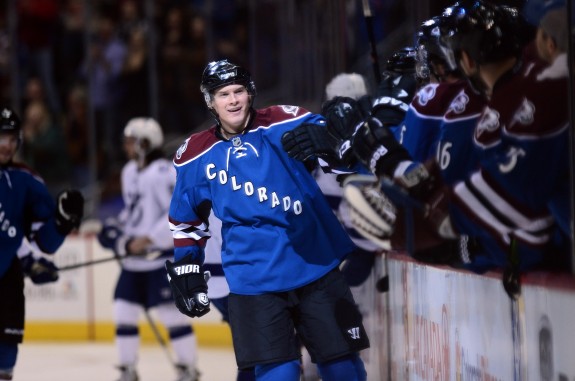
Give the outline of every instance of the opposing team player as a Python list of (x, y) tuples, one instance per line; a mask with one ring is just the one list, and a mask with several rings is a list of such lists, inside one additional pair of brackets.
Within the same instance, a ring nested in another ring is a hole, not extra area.
[(26, 255), (22, 265), (18, 257), (18, 252), (25, 239), (44, 253), (53, 254), (61, 245), (68, 234), (79, 226), (83, 215), (84, 201), (81, 193), (74, 190), (67, 190), (60, 193), (55, 203), (41, 178), (25, 165), (14, 162), (13, 158), (22, 142), (22, 133), (20, 120), (13, 110), (3, 107), (0, 111), (0, 218), (2, 225), (0, 232), (0, 245), (2, 252), (0, 256), (0, 292), (4, 297), (0, 319), (0, 380), (11, 380), (17, 359), (18, 347), (24, 336), (25, 303), (24, 298), (24, 271), (28, 273), (34, 282), (42, 283), (54, 280), (57, 276), (47, 261), (42, 261), (35, 257)]
[(189, 320), (179, 313), (173, 304), (169, 285), (165, 274), (164, 265), (165, 259), (173, 257), (173, 242), (167, 222), (169, 206), (176, 179), (174, 169), (170, 161), (165, 158), (161, 149), (163, 142), (163, 135), (160, 125), (152, 118), (140, 117), (129, 120), (124, 130), (124, 149), (129, 161), (124, 165), (121, 176), (122, 194), (124, 202), (124, 208), (115, 222), (107, 221), (97, 238), (103, 247), (111, 249), (118, 255), (121, 266), (121, 272), (114, 292), (114, 319), (116, 326), (116, 344), (119, 357), (120, 381), (138, 381), (138, 375), (136, 370), (139, 341), (138, 321), (143, 309), (147, 315), (152, 307), (168, 332), (171, 345), (177, 356), (178, 381), (196, 381), (199, 377), (196, 369), (197, 357), (197, 347), (196, 338)]
[(260, 381), (282, 380), (295, 381), (300, 377), (300, 352), (294, 331), (309, 351), (318, 368), (323, 380), (366, 380), (366, 371), (357, 352), (369, 346), (362, 320), (349, 288), (338, 267), (345, 256), (353, 250), (353, 245), (329, 206), (313, 178), (302, 163), (289, 157), (281, 147), (281, 135), (304, 121), (324, 126), (324, 118), (297, 106), (274, 106), (256, 110), (252, 106), (257, 91), (248, 71), (225, 60), (208, 63), (203, 73), (201, 89), (208, 107), (216, 120), (216, 125), (207, 130), (190, 136), (177, 152), (174, 161), (178, 175), (170, 210), (170, 222), (175, 244), (175, 262), (165, 262), (177, 305), (181, 312), (189, 316), (201, 316), (210, 311), (202, 265), (204, 258), (203, 248), (210, 234), (206, 224), (210, 207), (222, 223), (222, 263), (230, 288), (228, 307), (236, 360), (241, 369), (255, 366), (256, 379)]

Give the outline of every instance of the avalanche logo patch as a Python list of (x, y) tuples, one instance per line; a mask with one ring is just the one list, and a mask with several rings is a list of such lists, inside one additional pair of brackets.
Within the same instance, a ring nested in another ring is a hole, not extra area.
[(469, 97), (467, 95), (464, 91), (461, 91), (454, 99), (448, 108), (456, 114), (460, 114), (464, 112), (467, 105), (469, 101)]
[(184, 143), (179, 147), (176, 153), (176, 158), (180, 160), (183, 154), (186, 150), (188, 145), (189, 139), (190, 138), (186, 139)]
[(513, 120), (510, 127), (517, 123), (524, 126), (532, 124), (534, 120), (535, 108), (534, 104), (526, 98), (524, 98), (521, 104), (516, 112), (513, 117)]
[(436, 94), (437, 83), (436, 84), (426, 86), (422, 89), (421, 89), (418, 95), (418, 102), (423, 106), (425, 106), (429, 101), (429, 100), (433, 99)]
[(478, 123), (475, 134), (476, 138), (480, 137), (484, 134), (489, 134), (495, 131), (499, 128), (500, 124), (500, 116), (499, 112), (491, 108), (487, 107)]
[(299, 110), (299, 108), (298, 106), (284, 105), (279, 106), (281, 107), (285, 114), (291, 114), (296, 117)]

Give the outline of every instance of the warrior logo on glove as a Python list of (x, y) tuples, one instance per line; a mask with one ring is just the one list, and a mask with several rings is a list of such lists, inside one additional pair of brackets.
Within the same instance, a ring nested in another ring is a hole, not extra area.
[(173, 263), (167, 260), (165, 266), (167, 271), (167, 275), (172, 291), (176, 306), (180, 312), (190, 317), (200, 317), (206, 314), (210, 311), (210, 301), (207, 295), (208, 288), (207, 283), (210, 275), (209, 271), (203, 271), (201, 264), (193, 262), (190, 257), (185, 257)]

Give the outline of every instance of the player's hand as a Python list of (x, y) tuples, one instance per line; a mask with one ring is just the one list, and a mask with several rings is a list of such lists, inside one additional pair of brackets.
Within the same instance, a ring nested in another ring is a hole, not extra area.
[(401, 161), (412, 160), (406, 149), (397, 141), (387, 126), (383, 125), (379, 119), (373, 117), (369, 117), (360, 125), (351, 142), (351, 147), (355, 155), (371, 172), (377, 176), (385, 176), (392, 177), (394, 170)]
[(84, 196), (77, 190), (64, 190), (57, 196), (56, 223), (57, 230), (63, 235), (67, 235), (74, 229), (79, 228), (84, 212)]
[(22, 269), (25, 275), (29, 277), (34, 284), (43, 284), (57, 281), (59, 277), (58, 268), (54, 263), (43, 257), (36, 257), (35, 258), (31, 251), (30, 253), (20, 258)]
[(336, 141), (328, 132), (325, 125), (320, 125), (312, 123), (303, 123), (294, 129), (283, 134), (281, 141), (283, 148), (290, 157), (303, 162), (313, 158), (320, 157), (324, 158), (328, 162), (333, 161), (336, 157), (335, 153)]
[(166, 261), (165, 265), (176, 306), (180, 312), (190, 317), (200, 317), (206, 314), (210, 311), (210, 301), (207, 295), (207, 281), (209, 278), (209, 272), (204, 272), (201, 265), (192, 261), (190, 257), (185, 257), (176, 262)]
[(417, 80), (413, 74), (401, 74), (389, 72), (385, 72), (381, 82), (376, 91), (373, 101), (371, 113), (374, 117), (378, 118), (385, 126), (398, 126), (403, 120), (417, 89)]
[(358, 126), (364, 118), (364, 113), (359, 103), (354, 99), (347, 97), (335, 97), (322, 105), (322, 115), (326, 118), (327, 124), (327, 132), (336, 139), (335, 150), (338, 158), (345, 166), (349, 166), (355, 162), (355, 158), (350, 150), (351, 146), (351, 140), (356, 131)]
[(119, 257), (123, 257), (127, 255), (127, 245), (130, 241), (130, 237), (124, 236), (123, 231), (115, 219), (108, 219), (103, 223), (103, 227), (97, 235), (98, 241), (102, 247), (113, 251), (115, 255)]

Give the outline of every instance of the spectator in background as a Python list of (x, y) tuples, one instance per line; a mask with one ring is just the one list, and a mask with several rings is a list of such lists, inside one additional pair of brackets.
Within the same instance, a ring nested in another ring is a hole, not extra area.
[(18, 32), (18, 49), (19, 65), (21, 73), (21, 83), (25, 83), (29, 76), (34, 75), (39, 77), (45, 90), (50, 112), (54, 115), (60, 115), (61, 111), (60, 95), (54, 80), (54, 53), (53, 49), (59, 25), (60, 9), (59, 0), (22, 0), (17, 2)]
[(187, 130), (185, 126), (199, 126), (207, 120), (208, 114), (203, 105), (204, 101), (201, 95), (197, 90), (200, 85), (200, 78), (192, 73), (201, 71), (207, 58), (206, 45), (206, 24), (204, 16), (181, 6), (173, 6), (164, 14), (161, 36), (162, 40), (159, 45), (159, 82), (161, 98), (161, 118), (166, 126), (167, 133), (176, 136), (184, 134)]
[[(84, 0), (65, 0), (63, 4), (61, 15), (61, 29), (57, 46), (56, 67), (57, 73), (56, 75), (59, 80), (60, 86), (59, 90), (64, 101), (68, 95), (69, 90), (81, 79), (80, 69), (86, 53), (85, 40), (85, 30), (87, 26), (85, 18)], [(64, 110), (65, 114), (69, 110)]]
[(22, 126), (23, 135), (22, 158), (24, 162), (38, 171), (45, 181), (48, 188), (53, 196), (56, 196), (59, 191), (69, 186), (70, 172), (69, 162), (70, 162), (62, 130), (60, 125), (54, 122), (46, 105), (39, 101), (34, 101), (28, 105), (25, 111)]
[(120, 80), (122, 70), (127, 52), (127, 46), (117, 34), (116, 29), (117, 25), (110, 11), (101, 11), (96, 17), (96, 32), (89, 45), (86, 59), (83, 64), (82, 73), (90, 84), (90, 98), (95, 114), (97, 140), (96, 144), (102, 146), (105, 156), (105, 161), (110, 168), (100, 168), (99, 174), (100, 178), (104, 173), (114, 171), (121, 161), (121, 154), (115, 144), (121, 137), (122, 126), (118, 116), (118, 106), (123, 99), (125, 91)]
[[(81, 188), (88, 185), (89, 173), (89, 139), (88, 110), (88, 102), (86, 90), (82, 85), (76, 85), (70, 91), (67, 97), (67, 112), (63, 120), (63, 129), (68, 153), (70, 158), (71, 172), (71, 182), (73, 186)], [(100, 158), (101, 154), (100, 147), (96, 145), (94, 147)]]
[(125, 91), (121, 107), (119, 107), (120, 120), (124, 123), (133, 118), (142, 115), (146, 115), (150, 113), (150, 94), (149, 51), (147, 38), (149, 38), (145, 27), (141, 25), (131, 28), (127, 33), (127, 50), (120, 76), (120, 80)]

